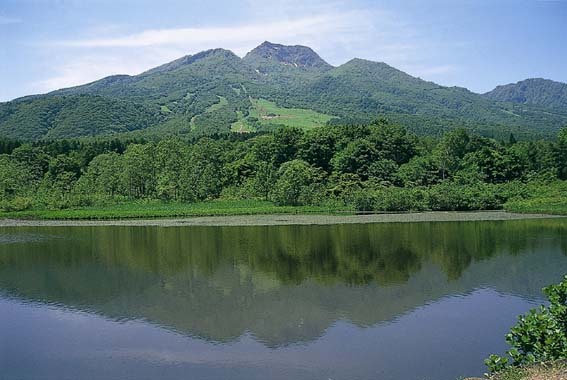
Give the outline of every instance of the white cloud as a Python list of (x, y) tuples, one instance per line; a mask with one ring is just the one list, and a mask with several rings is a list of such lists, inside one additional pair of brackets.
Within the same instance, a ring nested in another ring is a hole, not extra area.
[[(56, 68), (51, 76), (33, 84), (33, 90), (43, 92), (86, 83), (114, 74), (136, 74), (185, 55), (212, 48), (222, 47), (231, 50), (241, 57), (264, 40), (286, 44), (300, 44), (310, 46), (332, 64), (338, 65), (354, 57), (383, 61), (397, 67), (418, 69), (409, 72), (424, 76), (441, 74), (445, 70), (450, 70), (450, 66), (424, 68), (421, 55), (428, 45), (413, 27), (403, 22), (398, 15), (376, 9), (371, 10), (343, 9), (339, 3), (323, 2), (302, 6), (295, 0), (278, 0), (276, 12), (271, 6), (272, 16), (264, 11), (257, 11), (249, 18), (256, 20), (244, 25), (177, 28), (145, 30), (137, 33), (123, 34), (118, 26), (106, 27), (94, 34), (93, 38), (81, 38), (48, 42), (44, 46), (50, 50), (49, 54), (58, 57), (45, 64)], [(266, 8), (252, 6), (255, 10)], [(259, 0), (248, 0), (252, 4)], [(277, 21), (272, 19), (277, 14)]]
[(55, 75), (47, 79), (39, 81), (32, 86), (35, 92), (45, 92), (91, 82), (106, 76), (114, 74), (134, 74), (144, 70), (145, 65), (138, 64), (134, 61), (130, 62), (125, 62), (121, 59), (117, 57), (105, 56), (84, 56), (67, 62), (60, 66)]
[(127, 35), (118, 35), (106, 38), (80, 39), (48, 42), (45, 46), (50, 49), (50, 54), (59, 51), (58, 62), (50, 64), (57, 67), (52, 77), (33, 83), (33, 91), (43, 92), (86, 83), (114, 74), (136, 74), (185, 55), (212, 48), (222, 47), (233, 51), (241, 57), (264, 40), (287, 44), (304, 44), (319, 50), (335, 38), (341, 38), (343, 44), (348, 44), (365, 32), (368, 25), (363, 22), (369, 15), (354, 11), (341, 13), (335, 12), (287, 21), (272, 22), (266, 21), (259, 23), (238, 26), (222, 27), (180, 28), (149, 30)]
[(354, 21), (360, 16), (356, 11), (344, 14), (328, 14), (287, 21), (230, 27), (184, 28), (148, 30), (139, 33), (111, 38), (58, 41), (57, 45), (69, 47), (99, 48), (126, 47), (172, 46), (174, 45), (195, 46), (209, 45), (213, 43), (221, 43), (225, 46), (240, 45), (257, 41), (261, 39), (304, 39), (318, 34), (331, 32), (335, 33), (348, 32), (353, 26)]

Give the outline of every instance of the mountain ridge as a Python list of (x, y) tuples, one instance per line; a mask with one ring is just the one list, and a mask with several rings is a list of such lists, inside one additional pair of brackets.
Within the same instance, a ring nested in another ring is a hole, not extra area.
[(513, 83), (498, 86), (494, 89), (482, 95), (492, 100), (511, 102), (519, 104), (526, 104), (542, 106), (558, 109), (567, 108), (567, 84), (560, 82), (542, 78), (529, 78), (524, 80)]
[[(237, 131), (257, 131), (280, 125), (293, 125), (294, 114), (277, 112), (277, 107), (311, 110), (322, 114), (334, 124), (360, 124), (384, 116), (420, 134), (438, 134), (451, 128), (462, 127), (488, 135), (501, 136), (510, 134), (549, 136), (567, 124), (567, 103), (549, 107), (543, 102), (532, 104), (504, 100), (489, 93), (480, 95), (459, 87), (447, 87), (412, 76), (385, 63), (356, 58), (336, 67), (329, 64), (310, 48), (302, 45), (285, 46), (266, 41), (241, 58), (229, 50), (218, 48), (184, 56), (136, 75), (114, 75), (83, 85), (58, 90), (42, 95), (33, 95), (0, 104), (0, 136), (23, 139), (64, 138), (149, 130), (153, 133), (164, 131), (194, 135), (229, 133), (238, 125)], [(275, 112), (262, 113), (260, 98), (275, 103)], [(96, 103), (95, 112), (84, 106), (74, 110), (73, 104)], [(125, 118), (119, 113), (120, 108), (129, 117)], [(144, 117), (133, 116), (137, 112)]]

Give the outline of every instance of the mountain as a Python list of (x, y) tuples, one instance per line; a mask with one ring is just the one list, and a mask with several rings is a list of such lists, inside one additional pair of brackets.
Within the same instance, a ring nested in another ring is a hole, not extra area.
[(262, 73), (274, 71), (281, 71), (282, 68), (289, 67), (306, 71), (319, 72), (330, 71), (333, 67), (322, 59), (318, 54), (308, 47), (298, 45), (292, 46), (287, 46), (266, 41), (252, 50), (242, 60), (249, 64)]
[(540, 106), (554, 109), (563, 110), (567, 109), (567, 84), (550, 80), (539, 78), (534, 78), (507, 85), (499, 86), (484, 95), (487, 99), (498, 101)]
[[(560, 102), (516, 101), (486, 94), (479, 95), (459, 87), (446, 87), (411, 76), (384, 63), (355, 59), (335, 68), (308, 47), (279, 45), (265, 41), (242, 58), (225, 49), (214, 49), (183, 57), (137, 75), (114, 75), (85, 85), (59, 90), (43, 95), (30, 96), (0, 104), (0, 137), (34, 140), (117, 134), (133, 134), (140, 136), (179, 134), (195, 136), (266, 130), (282, 125), (312, 128), (326, 123), (337, 124), (367, 123), (383, 115), (419, 134), (439, 134), (451, 128), (462, 127), (491, 136), (506, 137), (512, 132), (520, 138), (552, 136), (567, 123), (567, 106)], [(555, 99), (555, 92), (542, 90), (545, 86), (532, 86), (541, 89), (540, 96), (530, 94), (530, 99)]]

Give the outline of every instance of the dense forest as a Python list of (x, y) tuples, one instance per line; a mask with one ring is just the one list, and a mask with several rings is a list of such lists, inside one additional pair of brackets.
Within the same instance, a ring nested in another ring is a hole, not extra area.
[(156, 200), (187, 203), (216, 199), (258, 199), (270, 201), (277, 205), (320, 205), (334, 210), (343, 209), (365, 211), (440, 210), (468, 210), (499, 209), (507, 200), (528, 198), (533, 195), (535, 186), (567, 179), (567, 129), (563, 129), (555, 140), (517, 141), (512, 134), (506, 142), (471, 134), (462, 128), (445, 133), (441, 138), (420, 137), (395, 124), (380, 120), (368, 125), (346, 126), (325, 126), (307, 131), (290, 127), (280, 128), (271, 133), (222, 135), (189, 140), (178, 137), (159, 140), (125, 140), (106, 138), (27, 143), (10, 140), (0, 140), (0, 209), (4, 211), (35, 209), (63, 209), (85, 206), (99, 206), (141, 200)]

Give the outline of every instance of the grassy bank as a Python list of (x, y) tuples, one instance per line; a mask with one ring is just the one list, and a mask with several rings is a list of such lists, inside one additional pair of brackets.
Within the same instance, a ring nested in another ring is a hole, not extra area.
[[(89, 202), (90, 206), (79, 206), (60, 208), (39, 203), (34, 205), (32, 198), (20, 198), (26, 200), (26, 208), (12, 205), (11, 209), (20, 211), (0, 211), (0, 218), (60, 220), (96, 220), (193, 217), (199, 216), (265, 215), (270, 214), (341, 214), (354, 214), (356, 210), (369, 213), (399, 213), (433, 211), (461, 211), (504, 210), (514, 213), (534, 214), (567, 215), (567, 181), (557, 181), (550, 183), (538, 183), (498, 185), (458, 186), (448, 184), (425, 188), (404, 189), (395, 187), (376, 189), (358, 189), (353, 195), (354, 200), (347, 202), (339, 200), (324, 202), (320, 205), (290, 206), (279, 206), (270, 201), (233, 199), (222, 199), (193, 203), (156, 200), (128, 200), (124, 198), (94, 198)], [(12, 202), (17, 204), (17, 198)]]
[(506, 211), (519, 213), (542, 213), (556, 215), (567, 215), (567, 181), (559, 181), (549, 185), (531, 185), (529, 191), (530, 194), (534, 194), (524, 199), (516, 199), (510, 200), (504, 204), (504, 208)]
[(33, 219), (62, 220), (93, 220), (116, 219), (145, 218), (162, 218), (208, 216), (254, 215), (271, 214), (329, 214), (338, 213), (345, 214), (352, 213), (349, 209), (331, 209), (327, 207), (315, 206), (277, 206), (268, 201), (250, 200), (214, 200), (214, 201), (194, 203), (184, 203), (153, 201), (144, 202), (140, 201), (106, 205), (54, 210), (43, 209), (7, 212), (0, 212), (0, 218)]
[(490, 380), (567, 380), (567, 366), (564, 361), (563, 363), (542, 364), (525, 368), (510, 368), (498, 374), (491, 376)]

